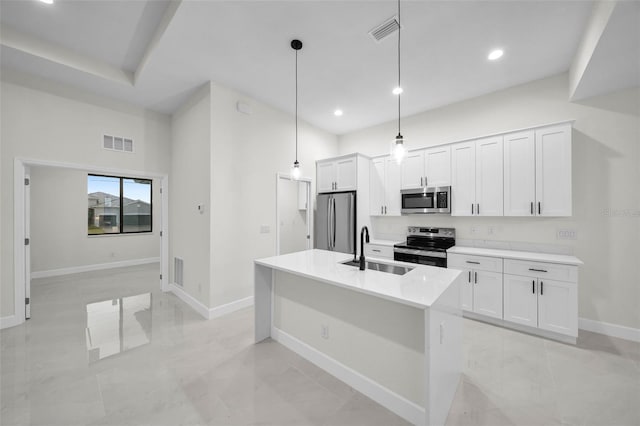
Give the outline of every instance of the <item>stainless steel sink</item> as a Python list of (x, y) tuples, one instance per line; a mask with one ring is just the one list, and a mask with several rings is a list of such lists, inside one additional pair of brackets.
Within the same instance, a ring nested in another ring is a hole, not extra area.
[[(399, 275), (403, 275), (410, 271), (414, 269), (413, 267), (402, 266), (383, 263), (370, 261), (365, 261), (367, 269), (375, 270), (377, 271)], [(359, 261), (350, 260), (341, 263), (343, 264), (356, 267), (359, 267)]]

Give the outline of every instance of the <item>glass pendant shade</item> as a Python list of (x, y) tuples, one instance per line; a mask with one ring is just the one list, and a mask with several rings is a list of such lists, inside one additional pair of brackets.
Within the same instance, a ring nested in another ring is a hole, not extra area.
[(402, 162), (406, 155), (406, 148), (404, 144), (404, 140), (402, 135), (398, 134), (391, 142), (391, 156), (395, 159), (398, 164), (402, 163)]
[(299, 180), (301, 176), (301, 170), (298, 161), (295, 161), (292, 168), (291, 169), (291, 178), (294, 180)]

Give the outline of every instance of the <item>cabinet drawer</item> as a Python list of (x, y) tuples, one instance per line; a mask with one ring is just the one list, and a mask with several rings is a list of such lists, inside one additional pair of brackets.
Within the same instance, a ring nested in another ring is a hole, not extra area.
[(389, 246), (376, 244), (365, 244), (365, 257), (373, 257), (390, 259), (393, 260), (394, 256), (393, 246)]
[(541, 262), (504, 259), (504, 274), (510, 274), (524, 276), (550, 279), (568, 282), (577, 282), (577, 274), (578, 276), (577, 266)]
[(503, 269), (502, 264), (502, 258), (498, 258), (482, 256), (455, 254), (448, 254), (447, 259), (447, 266), (451, 268), (464, 269), (470, 269), (502, 273)]

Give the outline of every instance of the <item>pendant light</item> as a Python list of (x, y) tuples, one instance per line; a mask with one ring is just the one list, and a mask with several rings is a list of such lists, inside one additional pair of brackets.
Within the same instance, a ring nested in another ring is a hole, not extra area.
[(298, 148), (298, 68), (298, 51), (302, 48), (303, 44), (300, 40), (295, 39), (290, 42), (291, 48), (295, 50), (295, 118), (295, 160), (291, 169), (291, 176), (293, 180), (298, 180), (301, 176), (301, 171), (299, 163), (297, 158)]
[(406, 154), (406, 151), (403, 137), (401, 133), (401, 94), (403, 91), (401, 84), (401, 65), (400, 61), (401, 57), (401, 23), (400, 4), (400, 0), (397, 1), (398, 16), (398, 50), (397, 48), (398, 56), (398, 85), (392, 92), (398, 96), (398, 133), (391, 143), (391, 154), (393, 158), (395, 158), (398, 164), (402, 162)]

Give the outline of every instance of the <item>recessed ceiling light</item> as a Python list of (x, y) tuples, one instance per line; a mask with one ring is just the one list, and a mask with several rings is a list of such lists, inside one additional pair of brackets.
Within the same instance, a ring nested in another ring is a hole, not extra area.
[(334, 115), (339, 117), (343, 115), (343, 111), (341, 109), (337, 109), (334, 111)]
[(490, 60), (496, 60), (503, 56), (504, 53), (502, 49), (495, 49), (489, 53), (488, 58)]
[(39, 0), (43, 3), (48, 4), (50, 5), (54, 3), (54, 0)]
[(398, 95), (402, 93), (403, 93), (403, 89), (401, 87), (397, 87), (393, 89), (392, 93), (396, 95)]

